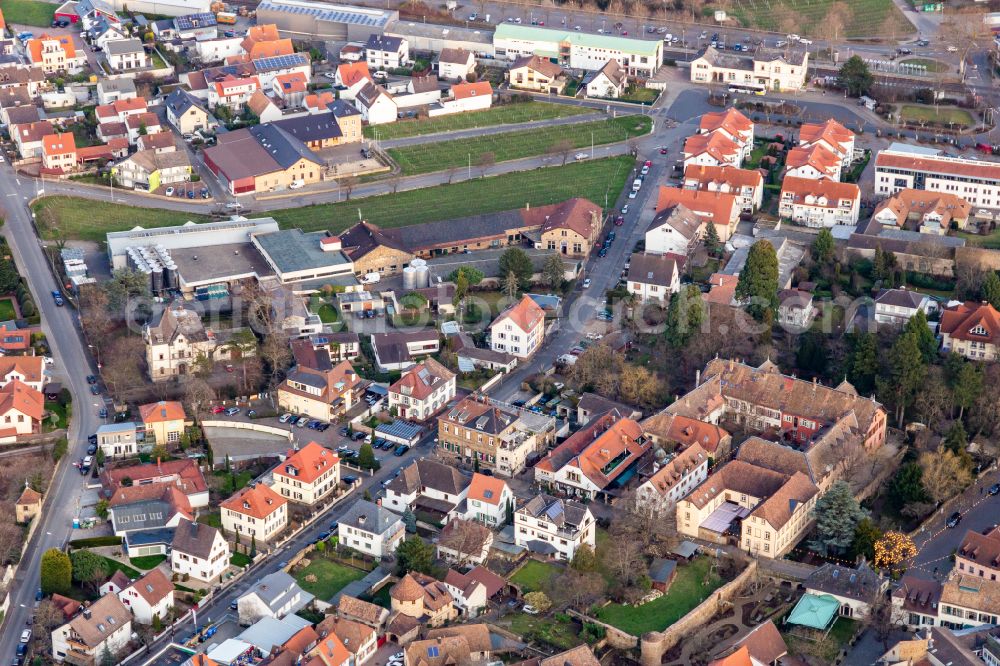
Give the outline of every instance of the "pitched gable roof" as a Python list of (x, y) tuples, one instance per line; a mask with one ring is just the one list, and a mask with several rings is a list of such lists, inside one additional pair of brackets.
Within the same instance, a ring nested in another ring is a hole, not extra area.
[(186, 520), (181, 520), (174, 533), (174, 537), (171, 544), (172, 551), (188, 554), (205, 560), (210, 556), (212, 548), (219, 534), (218, 530), (211, 526)]
[(143, 423), (151, 423), (168, 422), (178, 420), (184, 420), (186, 416), (182, 403), (178, 401), (159, 401), (159, 402), (143, 404), (139, 406), (139, 411), (141, 419)]
[(479, 81), (472, 83), (459, 83), (452, 85), (450, 89), (452, 97), (456, 100), (459, 100), (474, 97), (483, 97), (492, 96), (493, 90), (489, 81)]
[(221, 508), (263, 520), (286, 504), (288, 500), (277, 493), (263, 482), (244, 488), (221, 503)]
[(786, 155), (786, 169), (795, 169), (810, 166), (820, 173), (832, 176), (836, 173), (841, 164), (840, 157), (822, 144), (818, 143), (808, 146), (799, 146), (791, 149)]
[(734, 136), (751, 131), (754, 127), (753, 122), (738, 110), (734, 108), (729, 108), (724, 111), (707, 113), (702, 116), (699, 124), (699, 128), (702, 133), (709, 133), (721, 129)]
[(290, 451), (285, 461), (276, 468), (273, 473), (280, 476), (289, 477), (307, 484), (311, 484), (322, 475), (339, 464), (339, 458), (336, 454), (317, 443), (312, 441), (297, 451)]
[(139, 578), (128, 586), (136, 591), (149, 605), (154, 606), (158, 603), (165, 597), (173, 592), (175, 588), (174, 584), (168, 578), (161, 568), (155, 567)]
[(421, 401), (427, 398), (441, 387), (457, 376), (431, 357), (406, 372), (394, 383), (390, 387), (388, 391), (406, 396), (411, 399)]
[(740, 146), (726, 134), (719, 132), (712, 132), (708, 134), (696, 134), (687, 138), (684, 144), (683, 151), (685, 158), (695, 157), (706, 153), (715, 160), (724, 163), (732, 162), (740, 153)]
[(650, 485), (658, 494), (664, 497), (691, 471), (702, 465), (707, 465), (709, 455), (699, 444), (694, 444), (679, 453), (648, 479), (646, 483)]
[(860, 190), (857, 184), (834, 181), (826, 178), (818, 179), (787, 176), (782, 180), (781, 203), (790, 202), (796, 204), (818, 207), (838, 208), (841, 200), (851, 200), (856, 201), (860, 199)]
[(506, 481), (494, 476), (489, 476), (476, 472), (473, 476), (468, 489), (467, 500), (475, 500), (496, 506), (498, 506), (503, 496), (503, 491), (506, 487)]
[(548, 78), (557, 78), (562, 72), (562, 68), (549, 60), (536, 55), (518, 57), (510, 66), (510, 70), (513, 70), (525, 67), (537, 72)]
[(528, 295), (524, 295), (519, 302), (509, 307), (499, 314), (495, 320), (490, 324), (490, 328), (496, 326), (499, 322), (506, 321), (510, 321), (525, 333), (532, 331), (544, 318), (544, 312), (540, 306), (532, 299)]

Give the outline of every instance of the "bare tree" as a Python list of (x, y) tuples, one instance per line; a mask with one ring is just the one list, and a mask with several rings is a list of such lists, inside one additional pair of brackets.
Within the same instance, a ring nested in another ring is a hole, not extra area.
[(932, 501), (939, 502), (949, 498), (968, 486), (972, 479), (971, 474), (964, 466), (961, 460), (949, 450), (940, 447), (934, 452), (926, 452), (919, 455), (918, 462), (923, 473), (922, 478), (923, 484)]
[(479, 155), (476, 162), (477, 166), (480, 168), (481, 178), (484, 178), (487, 170), (495, 164), (496, 160), (496, 156), (494, 152), (490, 151), (486, 151)]
[(188, 405), (196, 417), (199, 417), (215, 397), (215, 392), (207, 382), (199, 378), (189, 378), (185, 385), (184, 396), (184, 400)]
[(110, 347), (105, 355), (102, 375), (110, 391), (120, 400), (126, 393), (143, 385), (145, 350), (144, 342), (138, 337), (130, 337), (118, 338)]
[(34, 610), (33, 635), (36, 641), (41, 643), (43, 653), (50, 654), (52, 649), (51, 634), (53, 630), (60, 626), (66, 621), (61, 609), (49, 599), (45, 599), (38, 603)]
[(573, 144), (567, 139), (565, 139), (554, 142), (550, 148), (551, 154), (558, 155), (562, 157), (562, 165), (565, 165), (573, 148)]
[(453, 552), (459, 567), (463, 567), (469, 564), (473, 559), (481, 556), (484, 543), (489, 530), (482, 525), (472, 521), (457, 518), (450, 520), (441, 533), (439, 544)]

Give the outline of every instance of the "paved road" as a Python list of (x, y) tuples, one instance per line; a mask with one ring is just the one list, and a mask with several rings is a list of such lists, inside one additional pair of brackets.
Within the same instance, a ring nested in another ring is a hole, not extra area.
[(61, 376), (63, 385), (71, 391), (74, 404), (73, 415), (69, 429), (69, 451), (59, 464), (51, 486), (45, 499), (46, 505), (41, 517), (39, 526), (22, 559), (26, 565), (20, 568), (11, 592), (11, 607), (0, 635), (0, 656), (6, 660), (13, 656), (19, 632), (30, 616), (39, 582), (38, 561), (46, 549), (62, 547), (70, 538), (71, 520), (78, 510), (83, 488), (83, 479), (70, 463), (85, 454), (86, 435), (95, 431), (99, 422), (95, 397), (90, 395), (85, 377), (93, 372), (87, 349), (78, 332), (75, 311), (67, 307), (56, 307), (49, 292), (57, 287), (35, 234), (25, 204), (27, 186), (20, 184), (7, 164), (0, 167), (0, 201), (6, 220), (3, 231), (21, 271), (27, 280), (42, 316), (42, 327), (48, 339), (55, 362), (53, 372)]

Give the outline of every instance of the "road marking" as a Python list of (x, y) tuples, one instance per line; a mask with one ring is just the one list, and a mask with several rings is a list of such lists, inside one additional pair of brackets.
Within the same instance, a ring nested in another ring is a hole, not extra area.
[(16, 179), (16, 182), (19, 187), (21, 183), (20, 183), (19, 179)]

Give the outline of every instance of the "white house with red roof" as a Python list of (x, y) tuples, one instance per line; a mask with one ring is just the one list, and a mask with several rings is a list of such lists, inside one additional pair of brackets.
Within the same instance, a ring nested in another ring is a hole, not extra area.
[(294, 502), (309, 505), (314, 504), (333, 492), (340, 480), (340, 460), (336, 454), (315, 442), (310, 442), (298, 451), (289, 451), (288, 456), (272, 473), (274, 481), (272, 489), (280, 495)]
[(493, 91), (491, 84), (487, 81), (480, 81), (473, 83), (455, 83), (450, 88), (450, 96), (441, 99), (439, 105), (433, 105), (428, 110), (428, 115), (432, 117), (446, 114), (489, 109), (492, 105)]
[(225, 106), (234, 111), (240, 110), (249, 100), (253, 93), (262, 88), (257, 76), (241, 77), (228, 74), (220, 80), (211, 83), (208, 88), (208, 103), (213, 108), (220, 105)]
[(755, 125), (750, 119), (735, 108), (729, 108), (724, 111), (704, 114), (701, 118), (699, 125), (699, 134), (703, 135), (716, 134), (722, 134), (730, 139), (739, 146), (741, 154), (741, 161), (748, 158), (753, 147)]
[(810, 227), (832, 227), (838, 225), (857, 225), (860, 209), (860, 190), (857, 184), (840, 182), (833, 180), (795, 177), (786, 175), (782, 182), (782, 188), (779, 200), (779, 216)]
[(685, 141), (683, 149), (683, 163), (686, 168), (691, 165), (723, 166), (740, 167), (743, 160), (743, 149), (739, 144), (723, 132), (713, 132), (706, 134), (696, 134), (691, 136)]
[(760, 208), (762, 201), (764, 180), (760, 171), (737, 168), (726, 166), (716, 166), (692, 164), (684, 170), (683, 188), (687, 189), (726, 193), (736, 195), (741, 211), (751, 213)]
[(242, 489), (220, 504), (222, 528), (228, 533), (233, 533), (262, 542), (268, 542), (282, 531), (288, 525), (288, 500), (262, 482)]
[(11, 441), (15, 436), (32, 434), (40, 431), (41, 420), (44, 415), (44, 398), (43, 394), (19, 380), (15, 379), (0, 387), (0, 437), (5, 441)]
[(804, 123), (799, 130), (799, 145), (806, 147), (817, 145), (821, 145), (839, 156), (842, 168), (848, 168), (853, 161), (855, 148), (855, 134), (833, 118), (821, 123)]
[(942, 337), (942, 350), (946, 352), (954, 352), (973, 360), (986, 361), (997, 361), (1000, 350), (1000, 313), (990, 303), (977, 303), (971, 301), (945, 308), (942, 312), (940, 322), (940, 330)]
[(348, 101), (354, 100), (360, 90), (368, 83), (374, 83), (366, 62), (355, 62), (353, 63), (344, 63), (338, 66), (334, 76), (334, 84), (337, 86), (345, 86), (340, 91), (340, 99)]
[(664, 463), (657, 463), (654, 473), (637, 488), (636, 495), (637, 500), (650, 510), (656, 512), (671, 510), (676, 503), (707, 478), (708, 472), (709, 453), (699, 443), (694, 443)]
[(842, 166), (841, 157), (821, 143), (817, 143), (809, 146), (799, 146), (790, 150), (786, 157), (786, 167), (785, 176), (816, 179), (825, 178), (833, 180), (840, 180)]
[(528, 296), (523, 296), (520, 301), (504, 310), (490, 325), (490, 344), (493, 351), (508, 353), (522, 359), (531, 357), (543, 344), (545, 332), (545, 318), (543, 309)]
[(430, 418), (447, 405), (456, 393), (456, 375), (432, 358), (429, 358), (405, 372), (398, 380), (389, 387), (388, 393), (390, 410), (395, 408), (398, 416), (408, 420), (422, 421)]
[(145, 574), (117, 593), (121, 602), (132, 611), (134, 621), (143, 624), (152, 624), (155, 617), (159, 617), (161, 621), (167, 622), (170, 609), (174, 606), (174, 585), (160, 567), (155, 567)]
[(552, 488), (571, 496), (591, 499), (621, 484), (621, 480), (629, 478), (627, 472), (635, 467), (652, 445), (652, 440), (645, 435), (639, 423), (629, 418), (620, 418), (617, 412), (611, 412), (595, 420), (574, 434), (535, 465), (535, 481), (544, 487)]
[(477, 472), (473, 474), (466, 498), (466, 512), (463, 517), (468, 520), (474, 520), (492, 528), (500, 527), (507, 521), (509, 508), (512, 513), (515, 497), (512, 491), (505, 481), (495, 476), (488, 476)]

